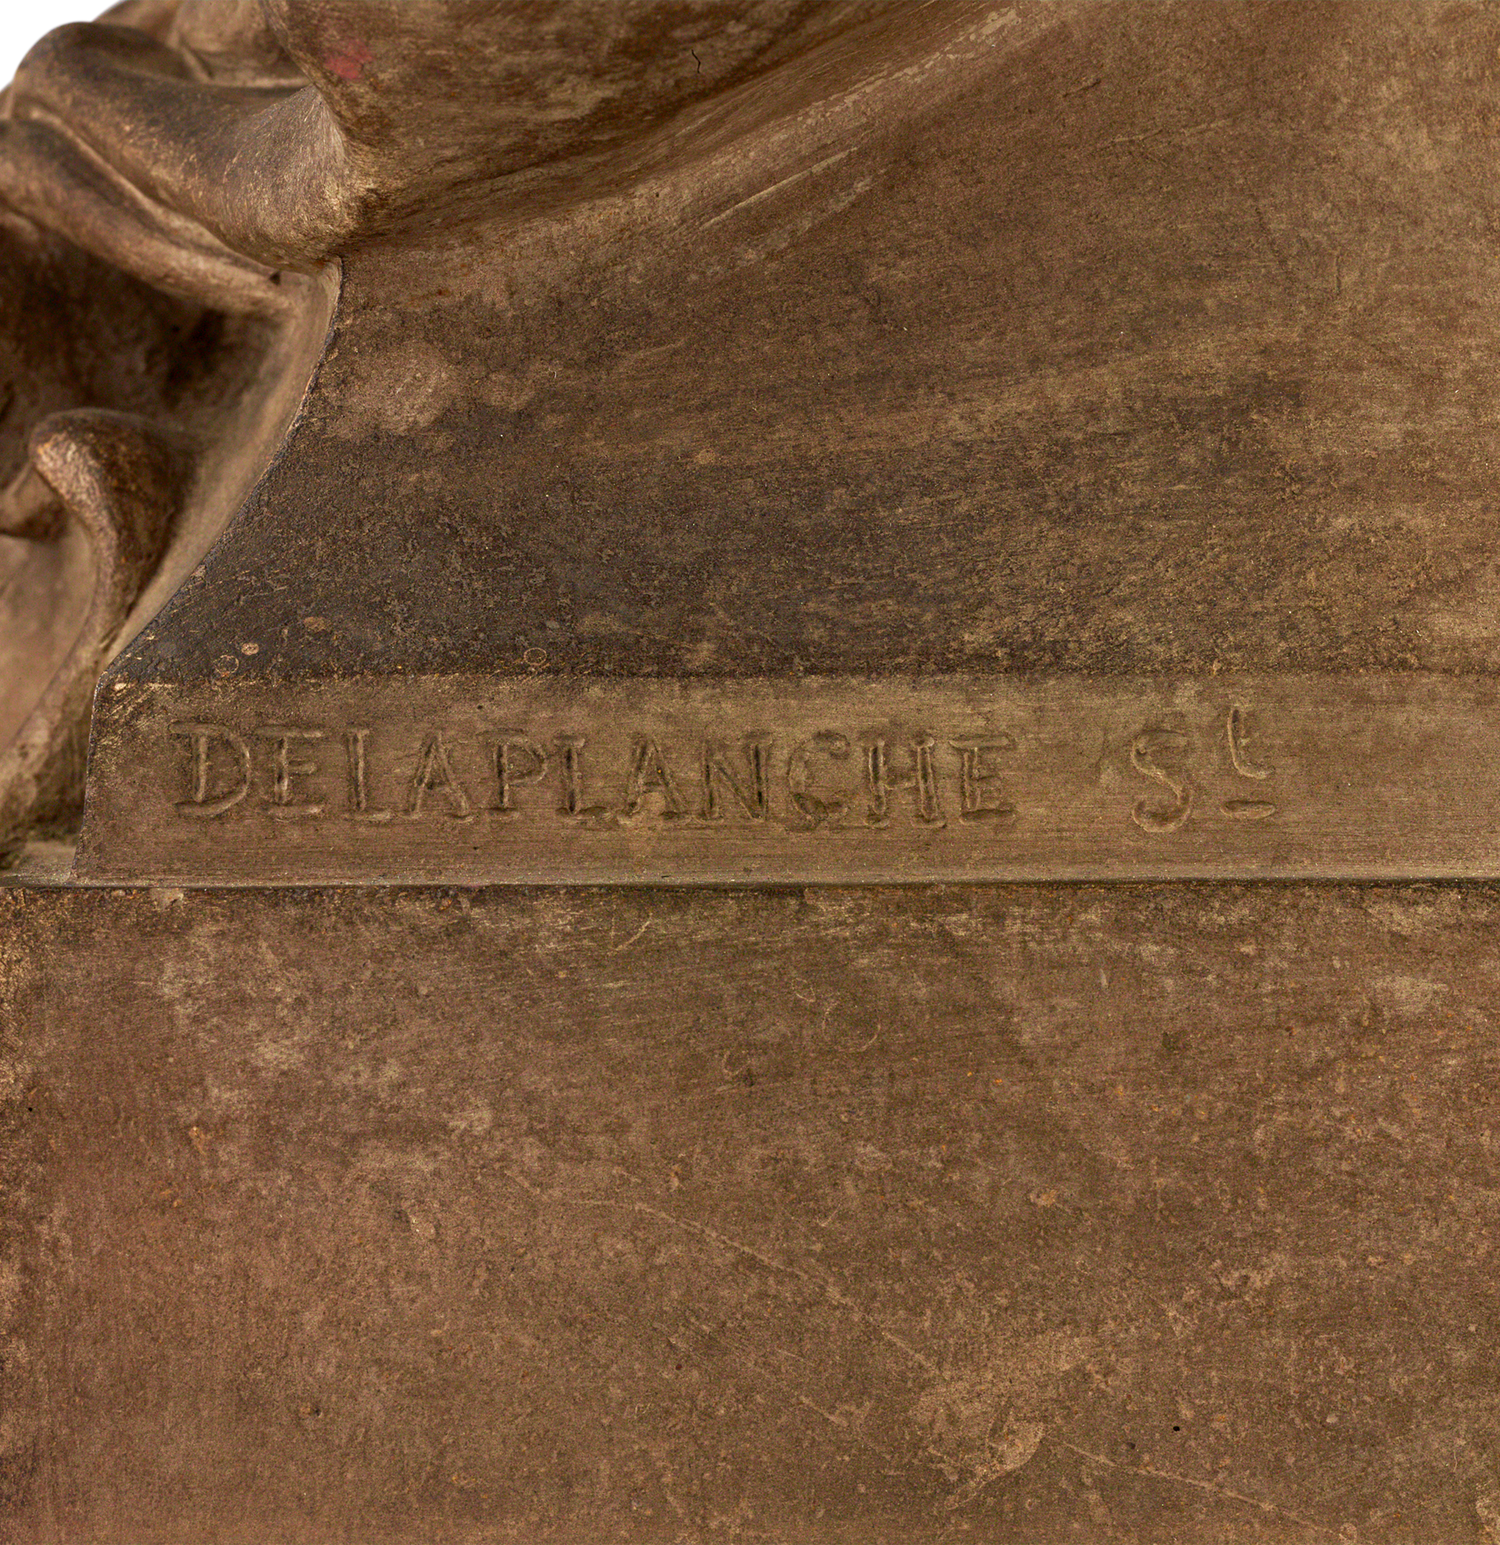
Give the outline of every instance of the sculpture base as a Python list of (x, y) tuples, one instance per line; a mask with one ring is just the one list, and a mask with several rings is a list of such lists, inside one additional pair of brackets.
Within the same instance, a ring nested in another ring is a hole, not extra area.
[(1491, 879), (1500, 874), (1500, 691), (1493, 678), (1408, 674), (1117, 679), (971, 677), (684, 680), (457, 676), (325, 680), (267, 686), (113, 684), (97, 714), (78, 876), (92, 883), (768, 884), (1121, 879)]
[(1475, 888), (1088, 887), (720, 891), (112, 891), (33, 886), (0, 892), (5, 1037), (0, 1536), (15, 1541), (671, 1541), (728, 1538), (807, 1541), (1477, 1539), (1500, 1528), (1492, 1134), (1500, 1128), (1492, 1026), (1500, 896)]

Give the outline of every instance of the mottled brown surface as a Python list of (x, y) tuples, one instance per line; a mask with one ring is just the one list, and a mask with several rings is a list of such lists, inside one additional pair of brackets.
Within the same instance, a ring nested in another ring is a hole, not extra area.
[(83, 893), (36, 889), (4, 895), (4, 1536), (17, 1542), (652, 1541), (1493, 1541), (1500, 1537), (1500, 1410), (1493, 1252), (1500, 899), (1493, 890), (1179, 887), (782, 892)]
[[(1500, 892), (1484, 886), (450, 891), (92, 891), (37, 884), (0, 891), (0, 1536), (9, 1545), (489, 1545), (489, 1541), (920, 1545), (959, 1541), (1500, 1543), (1500, 1368), (1493, 1264)], [(133, 78), (138, 103), (197, 102), (163, 140), (191, 175), (159, 186), (264, 259), (337, 251), (348, 262), (332, 336), (285, 452), (195, 575), (112, 667), (124, 712), (156, 682), (233, 701), (241, 690), (517, 676), (795, 679), (812, 671), (907, 683), (943, 671), (1222, 679), (1220, 672), (1491, 672), (1500, 661), (1494, 443), (1500, 312), (1495, 126), (1500, 7), (1487, 4), (850, 5), (848, 32), (801, 32), (827, 10), (774, 0), (697, 76), (665, 6), (622, 8), (674, 43), (659, 79), (607, 45), (606, 93), (459, 183), (434, 218), (402, 182), (334, 181), (332, 215), (248, 158), (249, 194), (193, 157), (204, 104), (265, 127), (227, 83), (256, 60), (189, 28), (204, 79)], [(57, 103), (142, 170), (112, 90), (161, 50), (83, 31), (36, 56), (22, 151)], [(285, 142), (297, 167), (343, 152), (422, 72), (312, 46), (324, 84), (272, 88), (352, 137)], [(127, 267), (159, 255), (156, 227), (106, 219), (68, 152), (35, 202)], [(275, 289), (269, 272), (186, 255), (209, 296)], [(1411, 778), (1382, 792), (1395, 849)], [(485, 144), (484, 128), (444, 94), (439, 117)], [(303, 7), (320, 26), (371, 6)]]
[(464, 669), (520, 670), (527, 649), (545, 651), (550, 669), (630, 675), (967, 671), (1490, 670), (1500, 658), (1494, 561), (1500, 274), (1494, 114), (1500, 75), (1500, 11), (1487, 4), (1209, 4), (914, 8), (683, 116), (659, 137), (637, 183), (540, 213), (516, 193), (473, 224), (350, 253), (338, 328), (299, 432), (243, 520), (122, 668), (151, 680)]

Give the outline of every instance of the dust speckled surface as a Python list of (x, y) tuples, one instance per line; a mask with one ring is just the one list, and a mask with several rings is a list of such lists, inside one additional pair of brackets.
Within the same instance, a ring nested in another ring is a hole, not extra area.
[(1488, 888), (1181, 887), (763, 892), (11, 892), (4, 895), (4, 1530), (15, 1541), (747, 1540), (1492, 1541), (1500, 1530), (1500, 1430), (1493, 1248), (1500, 895)]
[(118, 669), (152, 680), (272, 680), (309, 674), (523, 668), (528, 649), (566, 673), (693, 675), (968, 671), (1491, 670), (1500, 658), (1493, 618), (1500, 211), (1493, 172), (1500, 15), (1492, 4), (1211, 4), (915, 7), (818, 55), (818, 67), (725, 99), (644, 150), (637, 180), (544, 212), (501, 198), (483, 221), (349, 252), (336, 330), (297, 434), (237, 527)]

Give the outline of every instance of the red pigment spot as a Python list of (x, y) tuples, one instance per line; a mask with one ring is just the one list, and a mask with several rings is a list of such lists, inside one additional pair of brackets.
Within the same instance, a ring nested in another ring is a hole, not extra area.
[(356, 81), (360, 76), (364, 66), (373, 60), (373, 54), (365, 41), (354, 39), (337, 46), (336, 50), (325, 57), (323, 66), (344, 81)]

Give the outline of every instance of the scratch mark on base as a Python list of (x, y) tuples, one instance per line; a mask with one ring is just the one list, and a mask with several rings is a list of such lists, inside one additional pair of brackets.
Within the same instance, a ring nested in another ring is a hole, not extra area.
[(709, 1241), (719, 1248), (742, 1255), (771, 1271), (790, 1276), (822, 1292), (828, 1300), (862, 1320), (882, 1339), (902, 1353), (934, 1378), (940, 1377), (940, 1370), (934, 1361), (885, 1327), (864, 1307), (846, 1294), (830, 1279), (817, 1277), (801, 1268), (779, 1260), (748, 1244), (733, 1239), (707, 1226), (678, 1216), (643, 1201), (628, 1202), (607, 1198), (571, 1198), (541, 1191), (510, 1171), (503, 1171), (504, 1176), (539, 1200), (566, 1205), (614, 1209), (648, 1216)]
[(617, 953), (627, 949), (641, 938), (651, 925), (654, 919), (653, 915), (648, 913), (646, 919), (634, 933), (627, 940), (617, 945), (611, 945), (611, 951)]
[(757, 203), (793, 183), (827, 169), (852, 153), (852, 147), (835, 154), (773, 184), (742, 200), (703, 223), (701, 228), (706, 230), (744, 209)]
[[(790, 1392), (798, 1404), (814, 1412), (856, 1443), (872, 1452), (896, 1468), (886, 1474), (903, 1474), (904, 1467), (894, 1454), (871, 1441), (844, 1417), (817, 1404), (793, 1381), (758, 1355), (754, 1348), (732, 1340), (688, 1311), (686, 1317), (700, 1333), (727, 1348), (739, 1364), (761, 1375), (777, 1387)], [(656, 1326), (675, 1350), (685, 1357), (695, 1357), (694, 1350), (658, 1322)], [(806, 1361), (784, 1347), (775, 1346), (770, 1349), (775, 1356)]]
[(1194, 124), (1181, 126), (1163, 125), (1139, 133), (1119, 136), (1086, 147), (1082, 154), (1093, 154), (1104, 150), (1146, 142), (1167, 135), (1184, 137), (1199, 134), (1226, 125), (1230, 120), (1223, 117)]
[[(900, 1351), (934, 1377), (940, 1376), (936, 1363), (876, 1321), (864, 1307), (844, 1293), (831, 1279), (821, 1279), (796, 1266), (777, 1260), (752, 1246), (742, 1243), (706, 1226), (677, 1216), (644, 1202), (630, 1204), (631, 1210), (648, 1215), (709, 1240), (721, 1248), (741, 1254), (774, 1271), (795, 1277), (810, 1286), (821, 1289), (829, 1300), (859, 1317), (872, 1327), (880, 1337)], [(588, 1205), (624, 1206), (628, 1204), (605, 1202)]]
[(899, 1463), (893, 1454), (875, 1444), (851, 1427), (846, 1419), (817, 1405), (804, 1394), (798, 1393), (796, 1401), (833, 1425), (859, 1445), (869, 1450), (891, 1464)]
[(1085, 1450), (1065, 1440), (1049, 1435), (1043, 1440), (1102, 1467), (1125, 1473), (1187, 1486), (1217, 1497), (1254, 1507), (1265, 1513), (1278, 1515), (1315, 1532), (1335, 1538), (1340, 1538), (1338, 1531), (1295, 1514), (1273, 1503), (1195, 1478), (1146, 1466), (1125, 1465)]

